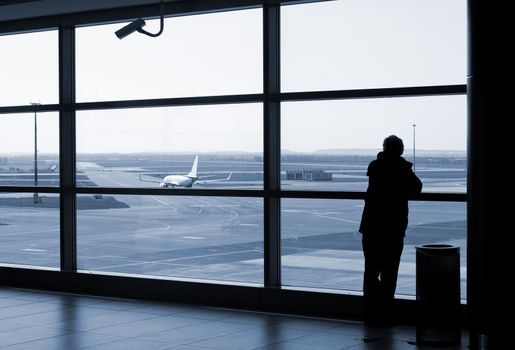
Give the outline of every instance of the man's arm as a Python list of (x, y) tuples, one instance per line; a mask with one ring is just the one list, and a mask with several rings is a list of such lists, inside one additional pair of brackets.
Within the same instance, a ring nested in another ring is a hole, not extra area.
[(408, 178), (408, 183), (407, 181), (408, 187), (407, 186), (408, 194), (410, 195), (415, 195), (421, 193), (421, 192), (423, 185), (421, 181), (413, 171), (412, 169), (409, 169)]

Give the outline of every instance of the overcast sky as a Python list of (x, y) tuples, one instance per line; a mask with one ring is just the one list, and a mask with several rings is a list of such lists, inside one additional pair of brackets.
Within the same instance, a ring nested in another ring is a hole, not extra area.
[[(282, 11), (281, 85), (283, 91), (307, 91), (406, 86), (466, 84), (466, 0), (415, 1), (411, 0), (341, 0), (332, 2), (287, 6)], [(124, 24), (78, 28), (76, 38), (77, 101), (94, 101), (255, 93), (262, 93), (262, 11), (258, 9), (166, 19), (164, 34), (154, 39), (137, 33), (119, 41), (113, 33)], [(394, 133), (404, 138), (408, 149), (412, 145), (413, 124), (416, 124), (417, 148), (464, 150), (466, 145), (466, 98), (462, 96), (431, 97), (284, 103), (282, 107), (282, 149), (309, 152), (324, 149), (355, 148), (379, 148), (383, 137)], [(262, 104), (161, 108), (81, 112), (77, 114), (77, 152), (171, 152), (262, 151)], [(31, 102), (56, 103), (58, 99), (57, 31), (0, 37), (0, 105), (23, 105)], [(33, 114), (0, 115), (0, 153), (29, 153), (33, 151)], [(40, 152), (50, 153), (58, 151), (57, 113), (38, 113), (38, 147)], [(157, 32), (159, 21), (147, 21), (146, 30)]]

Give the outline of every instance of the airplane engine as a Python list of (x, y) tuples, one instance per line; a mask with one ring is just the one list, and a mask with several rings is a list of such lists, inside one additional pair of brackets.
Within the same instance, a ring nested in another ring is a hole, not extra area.
[(162, 188), (167, 188), (168, 186), (168, 184), (166, 183), (161, 182), (159, 186)]

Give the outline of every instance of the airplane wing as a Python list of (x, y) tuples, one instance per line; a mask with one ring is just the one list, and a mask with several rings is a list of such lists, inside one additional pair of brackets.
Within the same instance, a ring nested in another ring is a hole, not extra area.
[(156, 183), (160, 184), (162, 181), (149, 180), (143, 179), (141, 174), (139, 174), (139, 180), (143, 182)]
[(198, 179), (202, 179), (209, 178), (217, 176), (217, 175), (214, 174), (212, 175), (199, 176)]
[[(202, 184), (215, 182), (228, 181), (229, 181), (232, 175), (232, 171), (228, 176), (227, 178), (220, 179), (206, 180), (196, 181), (197, 184)], [(210, 175), (209, 177), (211, 177)]]

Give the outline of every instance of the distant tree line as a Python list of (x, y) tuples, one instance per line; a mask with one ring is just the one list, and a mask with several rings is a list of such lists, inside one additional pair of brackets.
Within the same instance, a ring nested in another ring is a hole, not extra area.
[[(294, 163), (295, 162), (326, 162), (335, 163), (354, 164), (352, 163), (361, 164), (367, 164), (377, 156), (373, 155), (323, 155), (301, 154), (289, 154), (281, 156), (281, 161)], [(447, 156), (441, 155), (443, 156), (417, 156), (416, 161), (422, 163), (431, 163), (465, 165), (467, 161), (466, 157)], [(257, 162), (262, 162), (264, 157), (255, 155), (254, 160)], [(404, 156), (409, 160), (411, 160), (412, 156), (408, 154)]]

